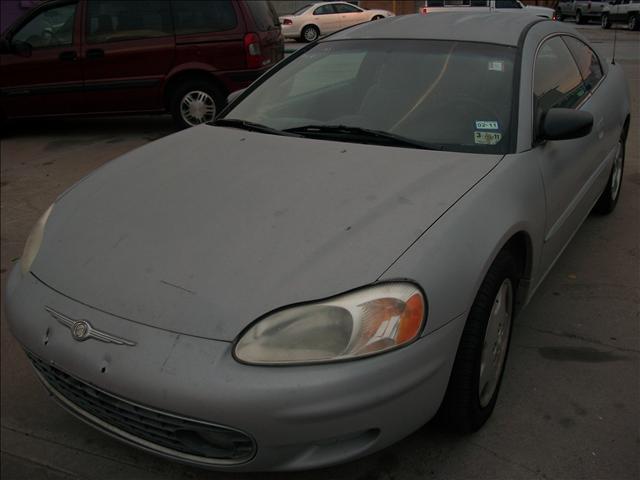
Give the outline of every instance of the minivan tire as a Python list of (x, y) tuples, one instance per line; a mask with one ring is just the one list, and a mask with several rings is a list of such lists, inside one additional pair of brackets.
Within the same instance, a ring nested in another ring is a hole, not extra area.
[[(202, 123), (211, 124), (219, 112), (225, 107), (225, 97), (220, 90), (213, 82), (202, 79), (195, 79), (191, 80), (187, 80), (177, 85), (170, 94), (169, 109), (177, 125), (181, 128), (188, 128)], [(189, 101), (189, 97), (194, 104), (193, 110), (186, 107)]]

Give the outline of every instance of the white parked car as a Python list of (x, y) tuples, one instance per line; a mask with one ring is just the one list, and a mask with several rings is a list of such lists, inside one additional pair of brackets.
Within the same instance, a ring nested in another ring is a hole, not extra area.
[(613, 24), (627, 24), (629, 30), (640, 30), (640, 0), (611, 0), (604, 8), (602, 12), (601, 24), (602, 28), (606, 29), (610, 28)]
[(387, 17), (394, 16), (394, 13), (386, 10), (369, 10), (344, 2), (325, 2), (306, 5), (290, 15), (280, 17), (282, 32), (285, 38), (292, 38), (307, 42), (315, 41), (319, 36), (337, 31), (350, 26)]

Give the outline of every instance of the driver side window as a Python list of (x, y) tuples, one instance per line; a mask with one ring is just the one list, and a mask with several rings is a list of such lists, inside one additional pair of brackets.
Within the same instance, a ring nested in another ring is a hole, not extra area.
[(12, 42), (21, 42), (29, 44), (34, 49), (55, 47), (69, 45), (73, 44), (73, 33), (75, 22), (74, 22), (77, 5), (75, 3), (55, 7), (44, 10), (39, 13), (19, 29), (12, 37)]
[(543, 43), (537, 54), (534, 70), (534, 85), (533, 89), (535, 110), (538, 121), (543, 114), (551, 108), (557, 107), (566, 108), (576, 108), (580, 103), (587, 92), (580, 73), (572, 55), (565, 44), (558, 35)]

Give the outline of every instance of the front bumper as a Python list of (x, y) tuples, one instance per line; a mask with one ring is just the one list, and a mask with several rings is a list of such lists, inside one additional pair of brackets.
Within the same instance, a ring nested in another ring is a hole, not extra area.
[[(81, 304), (54, 291), (31, 275), (23, 276), (16, 267), (9, 278), (6, 300), (7, 317), (13, 334), (30, 354), (91, 389), (103, 392), (138, 408), (242, 433), (253, 442), (251, 454), (234, 461), (218, 461), (173, 453), (124, 435), (83, 415), (81, 405), (64, 405), (83, 420), (120, 439), (157, 454), (190, 464), (212, 468), (252, 471), (307, 469), (334, 464), (362, 456), (394, 443), (421, 426), (435, 414), (443, 398), (464, 321), (462, 316), (404, 349), (356, 361), (312, 366), (264, 367), (241, 365), (231, 357), (231, 343), (182, 335), (125, 320)], [(135, 346), (110, 344), (91, 339), (76, 342), (67, 328), (45, 311), (45, 305), (73, 318), (88, 320), (94, 328), (136, 342)], [(57, 398), (61, 392), (39, 372), (40, 377)]]

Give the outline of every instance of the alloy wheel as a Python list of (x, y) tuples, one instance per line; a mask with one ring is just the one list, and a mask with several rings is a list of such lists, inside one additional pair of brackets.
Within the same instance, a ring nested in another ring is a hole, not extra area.
[(611, 178), (611, 198), (614, 202), (619, 195), (622, 178), (624, 153), (622, 141), (620, 141), (617, 146)]
[(215, 119), (216, 111), (216, 107), (215, 102), (211, 95), (203, 91), (197, 90), (185, 93), (180, 103), (180, 109), (181, 115), (185, 122), (192, 126), (211, 122)]
[(513, 287), (510, 279), (506, 278), (502, 283), (495, 298), (492, 310), (487, 324), (481, 356), (480, 372), (478, 390), (480, 405), (485, 408), (490, 402), (499, 383), (506, 356), (513, 313), (512, 309), (513, 301)]

